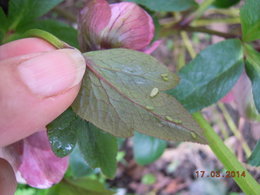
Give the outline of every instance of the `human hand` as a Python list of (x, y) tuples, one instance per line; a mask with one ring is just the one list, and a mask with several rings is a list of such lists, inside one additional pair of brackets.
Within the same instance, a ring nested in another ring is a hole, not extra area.
[(38, 38), (27, 38), (8, 43), (4, 45), (0, 46), (0, 147), (8, 145), (26, 137), (38, 131), (43, 130), (48, 123), (49, 123), (69, 107), (75, 98), (80, 88), (80, 82), (83, 76), (85, 69), (85, 61), (80, 52), (75, 49), (61, 49), (57, 50), (50, 44)]

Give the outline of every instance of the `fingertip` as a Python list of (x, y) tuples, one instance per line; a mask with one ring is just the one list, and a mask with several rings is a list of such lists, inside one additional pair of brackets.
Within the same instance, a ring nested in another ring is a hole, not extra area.
[(22, 39), (10, 42), (0, 46), (0, 60), (3, 60), (9, 58), (15, 57), (32, 53), (41, 52), (45, 52), (55, 50), (55, 47), (50, 44), (42, 39), (38, 38), (26, 38)]

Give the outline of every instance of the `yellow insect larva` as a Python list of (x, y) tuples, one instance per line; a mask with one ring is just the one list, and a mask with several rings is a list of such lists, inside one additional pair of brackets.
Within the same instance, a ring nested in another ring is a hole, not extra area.
[(169, 116), (166, 116), (165, 119), (169, 121), (172, 121), (173, 123), (173, 119)]
[(154, 97), (159, 93), (159, 89), (157, 88), (153, 88), (150, 94), (150, 97)]
[(193, 132), (190, 133), (193, 139), (196, 139), (197, 137), (197, 135)]
[(146, 106), (146, 109), (149, 110), (154, 110), (154, 107), (152, 106)]
[(167, 73), (163, 73), (162, 75), (161, 73), (161, 77), (164, 81), (168, 81), (169, 80), (168, 75)]
[(181, 124), (183, 122), (180, 120), (171, 118), (170, 116), (166, 116), (165, 119), (169, 121), (173, 122), (177, 124)]
[(182, 121), (178, 119), (173, 119), (172, 123), (173, 122), (178, 124), (182, 124)]

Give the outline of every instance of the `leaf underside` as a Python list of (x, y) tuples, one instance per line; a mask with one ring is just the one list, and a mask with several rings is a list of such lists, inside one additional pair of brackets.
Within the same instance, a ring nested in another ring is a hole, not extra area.
[[(87, 64), (88, 70), (84, 77), (81, 90), (76, 100), (72, 106), (74, 111), (82, 118), (92, 123), (101, 129), (119, 137), (128, 137), (133, 135), (134, 130), (152, 136), (167, 140), (176, 141), (186, 141), (206, 143), (202, 135), (202, 131), (192, 117), (175, 98), (164, 93), (162, 91), (175, 87), (178, 82), (178, 76), (170, 72), (167, 68), (152, 57), (142, 53), (125, 49), (112, 49), (108, 50), (91, 52), (84, 54)], [(150, 93), (154, 88), (158, 88), (160, 92), (153, 97), (150, 97)], [(167, 79), (163, 79), (161, 75), (167, 75)]]

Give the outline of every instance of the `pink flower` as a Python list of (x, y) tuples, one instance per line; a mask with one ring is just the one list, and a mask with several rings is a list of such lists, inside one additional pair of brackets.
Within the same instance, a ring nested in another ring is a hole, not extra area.
[[(125, 48), (137, 50), (144, 51), (150, 43), (154, 35), (154, 26), (153, 21), (150, 15), (140, 7), (134, 3), (130, 2), (125, 2), (117, 3), (109, 5), (106, 0), (88, 0), (86, 5), (80, 13), (79, 18), (79, 33), (80, 31), (79, 39), (81, 48), (84, 51), (98, 50), (102, 49), (117, 48)], [(155, 42), (155, 45), (151, 46), (156, 48), (159, 42)], [(153, 50), (149, 49), (150, 54)]]
[(46, 131), (42, 131), (34, 134), (24, 139), (9, 146), (0, 149), (0, 158), (6, 159), (11, 165), (16, 173), (17, 181), (22, 183), (26, 183), (32, 187), (41, 188), (47, 188), (60, 181), (63, 177), (67, 169), (68, 165), (68, 158), (59, 158), (55, 156), (51, 149), (48, 139)]

